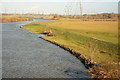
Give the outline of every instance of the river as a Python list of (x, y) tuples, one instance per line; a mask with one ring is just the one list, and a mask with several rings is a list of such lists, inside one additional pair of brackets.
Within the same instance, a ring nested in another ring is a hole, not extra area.
[(24, 25), (32, 22), (41, 21), (49, 21), (46, 19), (36, 19), (33, 21), (14, 22), (10, 23), (1, 23), (0, 24), (2, 24), (2, 78), (87, 78), (91, 76), (87, 73), (87, 70), (80, 60), (79, 60), (68, 52), (57, 46), (40, 38), (26, 30), (20, 28), (21, 25)]

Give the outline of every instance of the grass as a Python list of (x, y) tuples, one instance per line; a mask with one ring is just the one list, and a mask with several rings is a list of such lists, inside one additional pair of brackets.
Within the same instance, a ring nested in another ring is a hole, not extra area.
[[(51, 21), (37, 22), (31, 23), (27, 25), (22, 26), (22, 28), (38, 34), (43, 33), (41, 32), (52, 30), (52, 33), (50, 33), (55, 35), (56, 36), (48, 37), (43, 37), (47, 40), (53, 41), (59, 44), (67, 46), (67, 47), (76, 51), (98, 63), (102, 64), (105, 70), (109, 71), (113, 69), (117, 69), (118, 55), (118, 22), (116, 21), (84, 21), (68, 19), (68, 20), (63, 19), (61, 20)], [(108, 66), (111, 65), (111, 67)]]
[[(32, 18), (28, 19), (30, 18), (22, 18), (21, 15), (1, 15), (0, 18), (0, 22), (4, 22), (2, 23), (7, 22), (12, 22), (25, 21), (30, 21), (34, 19)], [(17, 16), (21, 16), (17, 18), (14, 17)]]
[(49, 19), (53, 19), (53, 16), (46, 16), (48, 15), (44, 16), (46, 15), (42, 15), (40, 16), (33, 16), (36, 18), (40, 18)]

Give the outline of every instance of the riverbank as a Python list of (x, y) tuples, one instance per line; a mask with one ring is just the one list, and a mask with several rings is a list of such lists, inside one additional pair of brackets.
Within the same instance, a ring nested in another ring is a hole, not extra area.
[(91, 76), (90, 78), (111, 78), (111, 77), (115, 78), (113, 77), (118, 78), (114, 76), (117, 76), (119, 74), (116, 74), (116, 70), (113, 74), (113, 71), (108, 73), (102, 68), (101, 69), (101, 65), (98, 64), (100, 63), (97, 63), (92, 60), (90, 60), (92, 59), (85, 56), (78, 52), (74, 51), (74, 50), (69, 48), (64, 45), (59, 44), (53, 41), (49, 40), (48, 39), (44, 37), (39, 37), (42, 38), (44, 40), (54, 44), (55, 45), (56, 45), (60, 47), (69, 52), (77, 58), (84, 64), (87, 69), (90, 69), (88, 71)]
[[(12, 22), (25, 21), (33, 21), (35, 19), (33, 18), (24, 18), (19, 15), (10, 15), (12, 16), (8, 15), (1, 15), (0, 18), (0, 23)], [(17, 16), (17, 17), (16, 18), (16, 16)]]
[(41, 19), (36, 19), (33, 21), (23, 21), (10, 23), (6, 23), (2, 24), (2, 46), (3, 44), (2, 51), (2, 76), (3, 80), (5, 78), (89, 78), (90, 76), (87, 72), (87, 70), (83, 64), (76, 58), (70, 54), (66, 51), (57, 46), (50, 43), (37, 37), (37, 35), (34, 35), (29, 32), (29, 31), (19, 28), (19, 26), (27, 24), (32, 22), (39, 21), (44, 22), (42, 21), (47, 21), (49, 20)]
[(4, 23), (8, 22), (12, 22), (25, 21), (31, 21), (35, 19), (31, 18), (25, 18), (19, 17), (21, 18), (4, 18), (0, 19), (0, 22)]
[[(36, 22), (26, 25), (22, 26), (21, 28), (31, 31), (34, 34), (38, 34), (46, 32), (51, 32), (50, 34), (54, 36), (46, 37), (42, 37), (42, 38), (55, 44), (67, 50), (72, 54), (79, 58), (90, 70), (91, 74), (92, 72), (92, 77), (96, 77), (105, 78), (117, 77), (117, 72), (118, 66), (117, 61), (118, 63), (117, 56), (117, 43), (118, 45), (117, 38), (117, 21), (106, 22), (102, 21), (93, 22), (91, 21), (83, 21), (75, 20), (77, 21), (71, 20), (56, 20), (58, 21)], [(95, 65), (93, 64), (98, 63), (100, 64), (91, 68), (89, 67), (93, 65)]]

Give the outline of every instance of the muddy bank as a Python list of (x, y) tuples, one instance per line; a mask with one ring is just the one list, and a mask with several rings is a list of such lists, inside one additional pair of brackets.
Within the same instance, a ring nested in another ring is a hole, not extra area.
[(59, 44), (53, 41), (48, 40), (43, 37), (39, 37), (42, 38), (44, 40), (45, 40), (54, 44), (64, 49), (65, 50), (66, 50), (71, 53), (71, 54), (75, 56), (84, 64), (87, 69), (92, 68), (94, 66), (94, 62), (90, 59), (85, 58), (84, 56), (77, 52), (72, 49), (68, 48), (64, 45)]
[[(69, 48), (64, 45), (59, 44), (53, 41), (47, 40), (47, 39), (43, 37), (39, 37), (42, 38), (42, 39), (47, 41), (62, 48), (65, 50), (66, 50), (77, 58), (84, 64), (87, 69), (90, 69), (87, 71), (91, 74), (91, 78), (113, 78), (111, 77), (115, 78), (113, 76), (117, 75), (115, 71), (115, 73), (111, 72), (107, 73), (108, 72), (104, 71), (104, 69), (99, 66), (102, 66), (97, 64), (99, 63), (96, 63), (92, 60), (91, 59), (86, 57), (87, 56), (83, 56), (81, 53), (74, 51), (74, 50)], [(117, 79), (117, 78), (116, 77), (116, 79)]]

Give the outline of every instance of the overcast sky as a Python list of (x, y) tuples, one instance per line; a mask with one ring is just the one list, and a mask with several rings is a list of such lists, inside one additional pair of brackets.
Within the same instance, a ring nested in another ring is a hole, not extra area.
[[(1, 0), (0, 2), (1, 8), (1, 12), (14, 13), (38, 13), (43, 14), (41, 13), (48, 14), (54, 14), (52, 13), (63, 14), (79, 14), (80, 12), (79, 3), (76, 2), (81, 0)], [(104, 13), (118, 13), (118, 1), (120, 0), (82, 0), (82, 8), (83, 14), (89, 14)]]
[[(71, 2), (80, 1), (80, 0), (0, 0), (2, 2), (68, 2), (68, 1), (70, 2), (73, 1)], [(119, 2), (120, 0), (82, 0), (82, 2)]]

